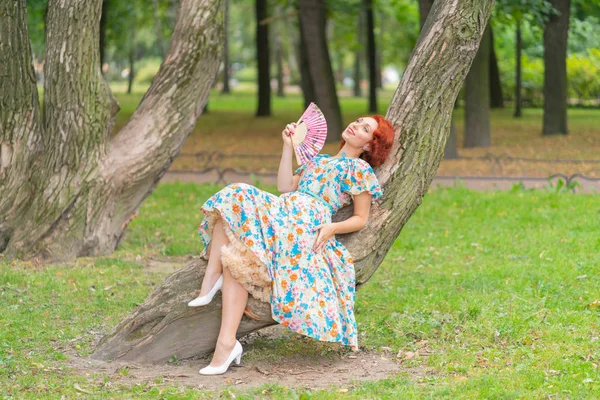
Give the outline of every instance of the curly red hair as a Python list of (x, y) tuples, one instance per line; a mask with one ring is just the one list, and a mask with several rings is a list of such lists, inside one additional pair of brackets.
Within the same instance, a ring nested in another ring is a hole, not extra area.
[[(367, 117), (372, 118), (376, 120), (378, 124), (378, 128), (373, 133), (373, 138), (370, 144), (370, 149), (367, 151), (363, 151), (359, 158), (361, 158), (368, 162), (372, 167), (376, 167), (384, 163), (390, 153), (394, 137), (394, 130), (392, 124), (381, 115), (365, 115), (367, 116), (360, 116), (364, 118)], [(342, 139), (340, 145), (340, 149), (344, 146), (345, 140)]]

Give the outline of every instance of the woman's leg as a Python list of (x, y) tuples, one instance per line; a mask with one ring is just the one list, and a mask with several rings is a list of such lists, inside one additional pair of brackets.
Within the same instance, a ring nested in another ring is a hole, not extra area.
[(234, 347), (236, 342), (236, 334), (247, 303), (248, 296), (248, 292), (242, 284), (235, 280), (228, 268), (223, 268), (224, 281), (222, 291), (222, 322), (213, 358), (210, 365), (216, 367), (222, 365), (227, 359)]
[(218, 279), (222, 271), (221, 254), (221, 247), (230, 243), (224, 231), (222, 218), (219, 217), (215, 222), (210, 244), (207, 250), (209, 257), (206, 270), (203, 281), (201, 286), (201, 290), (198, 296), (204, 296), (211, 290)]

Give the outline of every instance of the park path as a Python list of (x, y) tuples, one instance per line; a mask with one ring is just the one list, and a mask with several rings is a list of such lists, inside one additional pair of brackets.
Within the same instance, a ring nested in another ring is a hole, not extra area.
[[(547, 178), (535, 177), (482, 177), (476, 176), (466, 177), (444, 176), (436, 176), (432, 183), (431, 188), (453, 186), (458, 179), (468, 189), (485, 191), (486, 190), (509, 190), (515, 185), (522, 182), (525, 189), (549, 187), (549, 182)], [(217, 182), (219, 178), (219, 174), (214, 170), (210, 172), (203, 173), (179, 171), (167, 171), (161, 181), (164, 182), (176, 182), (213, 183)], [(594, 179), (576, 178), (575, 180), (582, 186), (575, 188), (575, 192), (600, 193), (600, 179)], [(246, 174), (229, 171), (223, 175), (224, 184), (240, 182), (252, 184), (252, 180), (250, 176)], [(256, 173), (256, 178), (263, 184), (272, 185), (276, 185), (276, 174), (264, 174)], [(557, 184), (559, 177), (554, 177), (551, 181), (553, 185)], [(568, 177), (562, 177), (563, 181)]]

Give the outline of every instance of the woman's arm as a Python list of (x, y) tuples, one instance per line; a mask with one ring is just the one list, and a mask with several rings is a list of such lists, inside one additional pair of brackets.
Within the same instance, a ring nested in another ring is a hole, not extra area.
[(366, 191), (353, 196), (354, 211), (353, 216), (345, 220), (334, 223), (336, 227), (335, 233), (347, 233), (357, 231), (363, 229), (367, 222), (369, 215), (372, 196), (369, 192)]
[(369, 192), (366, 191), (353, 196), (354, 206), (354, 215), (346, 220), (338, 222), (322, 224), (315, 227), (314, 230), (320, 229), (312, 249), (318, 252), (328, 240), (334, 235), (338, 233), (347, 233), (361, 230), (366, 224), (369, 215), (372, 196)]
[(290, 142), (285, 142), (283, 146), (282, 155), (278, 171), (277, 180), (277, 188), (279, 192), (284, 193), (289, 192), (295, 190), (294, 186), (294, 182), (296, 182), (296, 188), (298, 179), (293, 176), (292, 166), (292, 162), (293, 148)]

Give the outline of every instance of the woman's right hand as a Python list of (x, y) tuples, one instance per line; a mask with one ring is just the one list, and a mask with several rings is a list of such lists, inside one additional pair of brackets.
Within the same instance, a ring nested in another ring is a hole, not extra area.
[(295, 128), (297, 124), (295, 122), (288, 124), (287, 124), (285, 129), (282, 132), (282, 137), (285, 145), (288, 146), (293, 147), (292, 140), (292, 135)]

